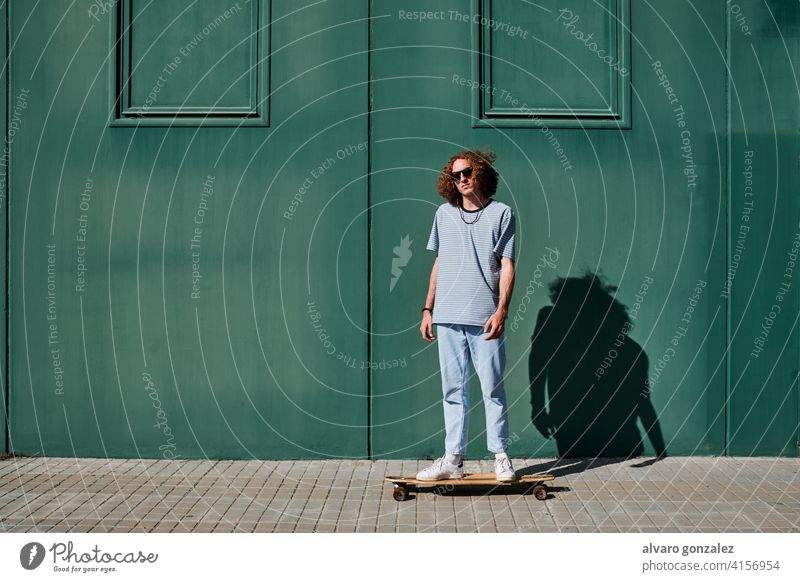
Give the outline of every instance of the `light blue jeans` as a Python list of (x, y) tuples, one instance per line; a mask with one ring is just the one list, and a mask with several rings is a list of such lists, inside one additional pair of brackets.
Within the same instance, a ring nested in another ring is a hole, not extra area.
[(449, 454), (466, 454), (469, 423), (469, 399), (470, 361), (472, 361), (481, 384), (487, 428), (487, 449), (493, 453), (505, 452), (508, 444), (508, 423), (503, 376), (506, 359), (505, 354), (505, 332), (498, 338), (490, 340), (483, 339), (490, 333), (484, 331), (482, 325), (436, 324), (442, 382), (445, 429), (445, 451)]

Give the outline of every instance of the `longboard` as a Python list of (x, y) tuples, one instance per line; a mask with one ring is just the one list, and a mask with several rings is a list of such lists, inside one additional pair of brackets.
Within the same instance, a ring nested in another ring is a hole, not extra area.
[(397, 501), (403, 501), (407, 499), (410, 491), (422, 488), (429, 488), (447, 490), (457, 487), (482, 486), (518, 486), (523, 485), (532, 492), (537, 499), (544, 501), (547, 497), (547, 489), (544, 483), (556, 479), (552, 474), (537, 474), (523, 475), (512, 481), (498, 481), (494, 473), (474, 473), (472, 474), (465, 474), (462, 478), (438, 480), (434, 481), (417, 479), (415, 475), (406, 477), (398, 476), (386, 476), (384, 480), (393, 484), (393, 498)]

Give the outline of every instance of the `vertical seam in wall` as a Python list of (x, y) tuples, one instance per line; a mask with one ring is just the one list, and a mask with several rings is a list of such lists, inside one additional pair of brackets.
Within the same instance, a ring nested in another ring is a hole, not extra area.
[[(373, 306), (372, 289), (372, 252), (371, 196), (372, 132), (372, 61), (371, 57), (372, 29), (372, 0), (367, 0), (367, 73), (368, 77), (367, 82), (367, 174), (366, 179), (367, 201), (367, 306), (367, 361), (371, 363), (372, 349), (371, 318)], [(372, 367), (367, 365), (367, 458), (373, 460), (372, 447)]]
[[(732, 150), (731, 99), (731, 75), (732, 61), (731, 57), (730, 10), (725, 5), (725, 88), (726, 128), (725, 136), (726, 142), (726, 156), (725, 169), (726, 191), (725, 220), (726, 228), (725, 264), (725, 284), (730, 271), (731, 247), (731, 215), (732, 193), (731, 174)], [(724, 437), (723, 456), (730, 456), (730, 411), (731, 359), (732, 349), (730, 333), (731, 323), (731, 300), (734, 290), (731, 285), (725, 299), (725, 358), (724, 403)]]
[[(10, 261), (9, 204), (10, 165), (11, 147), (8, 145), (8, 151), (6, 155), (6, 176), (4, 189), (5, 205), (4, 211), (5, 227), (4, 306), (5, 350), (4, 358), (5, 366), (3, 373), (3, 387), (4, 417), (3, 421), (5, 434), (5, 442), (4, 453), (10, 453), (11, 449), (10, 420), (10, 389), (9, 382), (10, 374), (9, 370), (10, 360), (10, 330), (9, 326), (10, 306), (9, 293), (10, 289), (9, 270)], [(6, 102), (5, 119), (6, 123), (5, 132), (5, 144), (9, 144), (8, 135), (10, 122), (9, 116), (10, 106), (10, 35), (9, 14), (10, 8), (9, 3), (5, 2), (4, 10), (5, 42), (5, 48), (6, 60), (4, 64), (5, 68), (5, 84)]]

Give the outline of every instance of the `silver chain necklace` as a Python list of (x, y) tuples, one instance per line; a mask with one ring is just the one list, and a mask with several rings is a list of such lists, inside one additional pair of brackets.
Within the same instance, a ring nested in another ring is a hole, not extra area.
[(462, 198), (462, 204), (459, 205), (459, 209), (461, 218), (464, 223), (469, 225), (474, 224), (479, 220), (484, 209), (485, 205), (481, 204), (481, 208), (478, 212), (475, 220), (469, 222), (464, 219), (463, 200)]

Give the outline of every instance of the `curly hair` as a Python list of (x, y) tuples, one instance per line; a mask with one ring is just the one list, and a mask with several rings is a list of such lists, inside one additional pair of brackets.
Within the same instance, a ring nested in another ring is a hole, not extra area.
[(453, 163), (459, 159), (468, 160), (473, 170), (473, 176), (476, 184), (485, 197), (491, 197), (496, 191), (498, 180), (498, 174), (492, 165), (496, 158), (496, 154), (492, 150), (464, 150), (452, 156), (445, 165), (438, 179), (438, 191), (441, 196), (447, 199), (452, 206), (459, 206), (462, 196), (451, 176)]

